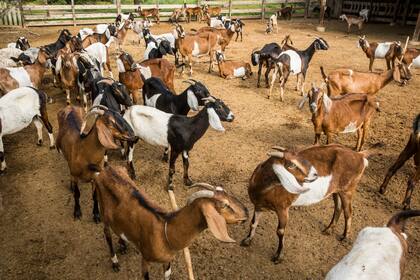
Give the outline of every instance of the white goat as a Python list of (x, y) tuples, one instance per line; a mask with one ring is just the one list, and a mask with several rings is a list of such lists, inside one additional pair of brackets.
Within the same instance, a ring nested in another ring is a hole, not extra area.
[(50, 139), (50, 148), (54, 148), (55, 145), (52, 127), (48, 119), (47, 109), (46, 106), (48, 97), (45, 93), (30, 87), (22, 87), (9, 92), (0, 99), (0, 173), (6, 169), (6, 164), (4, 154), (4, 150), (2, 136), (12, 134), (18, 132), (27, 127), (33, 121), (37, 129), (38, 137), (37, 145), (42, 145), (42, 126), (45, 125)]
[(100, 70), (103, 77), (104, 75), (103, 71), (105, 67), (106, 67), (109, 72), (110, 77), (113, 78), (112, 70), (110, 66), (110, 60), (109, 53), (108, 49), (111, 44), (111, 43), (115, 41), (115, 37), (111, 36), (107, 43), (103, 44), (99, 42), (92, 44), (85, 48), (86, 51), (90, 56), (98, 61), (100, 66)]
[(9, 48), (4, 48), (0, 49), (0, 66), (1, 68), (6, 67), (16, 67), (17, 65), (17, 63), (10, 58), (13, 57), (18, 57), (22, 52), (23, 51), (19, 49), (14, 47), (7, 47)]
[(86, 37), (94, 34), (94, 31), (90, 28), (84, 28), (80, 30), (79, 29), (78, 35), (81, 39), (83, 41)]

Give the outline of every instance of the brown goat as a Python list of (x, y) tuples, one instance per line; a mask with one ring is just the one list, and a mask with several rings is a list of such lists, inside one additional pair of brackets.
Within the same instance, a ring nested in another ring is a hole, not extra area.
[(149, 17), (155, 18), (155, 19), (157, 22), (158, 25), (160, 23), (160, 19), (159, 10), (158, 8), (142, 9), (140, 5), (137, 10), (137, 11), (139, 14), (139, 16), (146, 20)]
[(226, 61), (223, 53), (222, 53), (218, 51), (216, 53), (216, 59), (218, 64), (219, 72), (220, 77), (227, 79), (240, 78), (244, 79), (248, 78), (252, 75), (252, 71), (251, 66), (249, 63), (241, 61)]
[(22, 67), (10, 68), (0, 68), (0, 97), (4, 95), (8, 92), (14, 89), (22, 87), (29, 86), (33, 87), (37, 89), (40, 87), (47, 65), (47, 60), (51, 57), (45, 48), (41, 48), (38, 54), (36, 61), (32, 64), (26, 65)]
[(228, 29), (222, 28), (216, 28), (208, 26), (203, 27), (197, 30), (197, 33), (200, 34), (208, 32), (212, 32), (218, 35), (219, 35), (218, 42), (220, 46), (222, 51), (225, 51), (226, 48), (229, 44), (232, 38), (235, 33), (235, 25), (233, 24), (232, 23)]
[(124, 24), (119, 27), (116, 34), (116, 37), (118, 41), (118, 48), (121, 52), (121, 46), (124, 44), (125, 40), (128, 30), (132, 28), (132, 22), (129, 20), (125, 20)]
[(385, 59), (386, 61), (388, 71), (394, 63), (395, 59), (397, 55), (402, 53), (402, 50), (400, 42), (385, 42), (381, 43), (373, 42), (369, 43), (365, 35), (362, 37), (359, 36), (358, 47), (361, 47), (366, 56), (370, 60), (369, 65), (369, 71), (372, 72), (372, 68), (375, 58)]
[[(211, 32), (203, 32), (198, 34), (190, 35), (191, 34), (186, 35), (182, 26), (178, 25), (176, 26), (175, 35), (176, 40), (175, 42), (176, 48), (182, 57), (185, 65), (186, 63), (190, 69), (190, 76), (193, 72), (192, 67), (192, 56), (197, 57), (201, 56), (208, 55), (210, 59), (209, 68), (209, 73), (211, 72), (213, 65), (213, 61), (215, 52), (217, 48), (218, 42), (218, 34)], [(184, 66), (181, 71), (184, 72)]]
[(78, 97), (75, 99), (80, 100), (78, 84), (79, 71), (77, 61), (80, 56), (80, 52), (74, 52), (76, 53), (61, 54), (57, 57), (56, 70), (56, 74), (59, 74), (61, 85), (61, 87), (65, 90), (66, 94), (66, 100), (67, 104), (71, 104), (71, 91)]
[(410, 70), (412, 66), (416, 67), (420, 67), (420, 49), (412, 48), (408, 48), (404, 53), (403, 57), (402, 54), (400, 55), (397, 54), (397, 58), (400, 59), (402, 58), (403, 63), (407, 65), (409, 70)]
[(102, 42), (100, 43), (105, 44), (108, 42), (108, 38), (107, 38), (105, 33), (101, 34), (97, 33), (94, 33), (94, 34), (86, 36), (83, 40), (83, 43), (82, 41), (83, 48), (85, 48), (97, 42)]
[(175, 66), (167, 60), (163, 58), (159, 58), (146, 60), (139, 63), (135, 63), (131, 55), (125, 52), (124, 52), (117, 58), (117, 64), (119, 72), (119, 81), (126, 86), (132, 96), (134, 104), (139, 104), (140, 95), (138, 90), (142, 89), (144, 83), (143, 78), (145, 79), (152, 77), (159, 77), (172, 92), (175, 92), (174, 85), (174, 80)]
[(412, 157), (414, 158), (415, 168), (415, 172), (410, 178), (408, 182), (405, 197), (402, 204), (403, 204), (404, 209), (410, 209), (411, 196), (416, 185), (420, 180), (420, 115), (419, 113), (413, 122), (413, 130), (411, 134), (408, 142), (396, 161), (389, 169), (381, 186), (379, 190), (381, 194), (385, 194), (388, 184), (390, 180), (397, 171), (403, 166), (406, 161)]
[[(84, 182), (91, 182), (93, 179), (93, 174), (101, 170), (104, 164), (104, 155), (107, 150), (121, 148), (115, 142), (116, 140), (125, 141), (137, 141), (133, 131), (130, 126), (119, 113), (109, 110), (103, 106), (94, 106), (85, 116), (82, 107), (67, 106), (57, 113), (59, 128), (56, 144), (58, 151), (62, 153), (68, 164), (71, 177), (71, 188), (73, 192), (75, 202), (74, 209), (74, 219), (80, 219), (82, 214), (79, 202), (80, 194), (78, 185), (79, 181)], [(94, 203), (93, 214), (95, 222), (99, 222), (99, 212), (96, 197), (96, 192), (93, 196)]]
[(214, 7), (210, 7), (206, 4), (205, 4), (202, 9), (204, 15), (208, 18), (212, 17), (216, 17), (220, 15), (221, 15), (222, 11), (222, 7), (218, 6)]
[(203, 12), (201, 7), (187, 7), (185, 11), (187, 18), (187, 20), (188, 24), (191, 20), (191, 17), (194, 16), (196, 16), (197, 19), (200, 23), (203, 18)]
[(355, 16), (342, 14), (339, 18), (340, 19), (343, 21), (346, 21), (348, 26), (347, 27), (347, 33), (350, 33), (351, 27), (353, 25), (357, 25), (359, 31), (361, 31), (363, 27), (363, 25), (366, 19), (363, 17), (359, 16)]
[(411, 79), (411, 75), (405, 65), (398, 63), (398, 66), (394, 66), (394, 68), (381, 73), (363, 72), (355, 71), (351, 69), (338, 69), (334, 70), (327, 75), (326, 75), (322, 66), (320, 67), (322, 76), (327, 85), (328, 95), (331, 96), (343, 95), (352, 93), (375, 94), (393, 80), (400, 84), (404, 84), (407, 80)]
[[(325, 146), (313, 146), (297, 151), (292, 151), (279, 147), (273, 147), (278, 151), (269, 153), (270, 158), (257, 166), (249, 180), (248, 193), (251, 201), (254, 205), (255, 209), (248, 236), (242, 241), (241, 246), (249, 246), (254, 236), (263, 210), (270, 210), (276, 212), (278, 219), (277, 235), (279, 240), (278, 250), (271, 259), (275, 263), (281, 262), (285, 231), (289, 216), (289, 207), (294, 206), (305, 206), (317, 203), (332, 195), (334, 202), (334, 213), (330, 223), (323, 231), (327, 232), (335, 226), (338, 221), (343, 210), (345, 219), (344, 232), (340, 240), (346, 239), (351, 229), (352, 211), (352, 197), (368, 163), (367, 158), (368, 152), (356, 152), (341, 145), (334, 144)], [(340, 206), (339, 197), (341, 201)]]
[(306, 99), (308, 100), (315, 132), (315, 139), (314, 144), (317, 145), (320, 143), (320, 138), (323, 131), (327, 138), (327, 144), (332, 143), (332, 135), (339, 133), (352, 133), (357, 131), (358, 138), (355, 150), (360, 151), (366, 139), (371, 119), (375, 110), (379, 110), (378, 104), (374, 95), (358, 94), (349, 94), (334, 98), (330, 98), (325, 94), (323, 89), (312, 86), (312, 88), (299, 105), (301, 109)]
[(104, 223), (104, 231), (106, 240), (110, 250), (113, 270), (119, 271), (118, 259), (113, 247), (111, 229), (119, 238), (120, 251), (125, 252), (127, 248), (127, 241), (132, 242), (142, 254), (142, 275), (144, 279), (149, 279), (149, 266), (150, 262), (164, 263), (165, 279), (169, 279), (171, 272), (171, 262), (175, 257), (177, 252), (189, 246), (201, 232), (208, 228), (216, 238), (223, 242), (235, 242), (228, 234), (226, 225), (244, 222), (248, 216), (247, 209), (234, 197), (228, 194), (220, 187), (215, 188), (210, 185), (201, 183), (191, 186), (196, 187), (200, 186), (206, 189), (194, 193), (189, 198), (186, 206), (175, 212), (168, 212), (162, 209), (154, 202), (132, 181), (124, 168), (107, 166), (104, 170), (95, 177), (95, 189), (98, 193), (101, 210), (101, 217)]

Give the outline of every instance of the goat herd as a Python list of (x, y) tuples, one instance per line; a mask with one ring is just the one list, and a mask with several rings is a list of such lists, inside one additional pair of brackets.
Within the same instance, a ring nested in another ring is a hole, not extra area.
[[(165, 279), (170, 279), (171, 263), (177, 252), (186, 247), (207, 227), (219, 241), (234, 242), (227, 232), (227, 224), (242, 223), (248, 219), (248, 211), (241, 202), (222, 188), (205, 183), (193, 183), (189, 176), (189, 153), (210, 126), (217, 131), (225, 131), (222, 122), (232, 122), (235, 117), (227, 105), (220, 99), (212, 95), (204, 83), (191, 78), (185, 81), (188, 85), (182, 93), (175, 95), (174, 76), (176, 68), (189, 68), (189, 75), (193, 74), (193, 57), (209, 56), (209, 73), (215, 58), (221, 78), (249, 78), (252, 74), (251, 65), (247, 62), (225, 60), (225, 51), (235, 33), (242, 40), (244, 22), (239, 19), (213, 18), (213, 12), (207, 14), (207, 26), (187, 33), (177, 22), (171, 32), (157, 35), (151, 32), (152, 23), (146, 19), (135, 22), (133, 15), (119, 15), (115, 24), (99, 24), (94, 29), (84, 28), (74, 37), (67, 29), (62, 30), (56, 42), (37, 48), (31, 47), (24, 36), (0, 51), (0, 172), (7, 170), (2, 137), (22, 130), (33, 122), (38, 132), (38, 145), (42, 145), (42, 126), (47, 127), (50, 149), (57, 148), (67, 161), (71, 177), (70, 185), (74, 196), (74, 219), (81, 219), (79, 182), (91, 182), (93, 190), (93, 218), (96, 223), (103, 222), (105, 237), (110, 250), (113, 270), (119, 271), (119, 264), (112, 240), (111, 229), (119, 238), (118, 244), (122, 254), (127, 250), (127, 242), (133, 243), (143, 255), (142, 270), (144, 279), (149, 279), (148, 267), (150, 262), (164, 263)], [(300, 108), (308, 101), (315, 133), (314, 145), (296, 151), (276, 146), (268, 154), (268, 158), (256, 167), (249, 181), (248, 193), (254, 209), (248, 236), (240, 242), (242, 246), (250, 246), (263, 211), (272, 209), (278, 216), (278, 248), (271, 260), (275, 263), (281, 262), (283, 243), (290, 207), (311, 205), (332, 196), (334, 203), (334, 214), (324, 232), (332, 230), (343, 211), (345, 221), (342, 239), (347, 238), (351, 228), (353, 196), (368, 164), (368, 157), (381, 147), (362, 150), (372, 118), (379, 109), (376, 93), (392, 81), (405, 85), (411, 77), (410, 67), (420, 65), (420, 50), (410, 49), (398, 42), (368, 42), (365, 36), (359, 38), (358, 44), (370, 60), (369, 72), (361, 72), (350, 69), (338, 69), (326, 74), (321, 66), (323, 81), (321, 87), (313, 84), (309, 91), (304, 89), (306, 75), (312, 58), (317, 51), (327, 51), (330, 45), (322, 38), (317, 38), (304, 50), (295, 49), (290, 36), (286, 36), (280, 44), (271, 43), (251, 51), (251, 63), (258, 68), (258, 88), (260, 84), (261, 71), (265, 68), (265, 82), (270, 99), (277, 75), (280, 81), (280, 100), (284, 99), (285, 85), (290, 75), (297, 75), (297, 88), (303, 96)], [(360, 232), (351, 251), (327, 274), (327, 279), (399, 279), (403, 272), (407, 247), (403, 224), (407, 218), (420, 215), (419, 210), (407, 210), (394, 215), (385, 227), (367, 227)], [(166, 187), (172, 191), (176, 159), (182, 155), (184, 185), (200, 189), (191, 195), (184, 207), (174, 212), (164, 211), (135, 184), (134, 147), (139, 139), (152, 145), (164, 147), (163, 160), (170, 161)], [(379, 192), (384, 193), (390, 179), (406, 160), (414, 155), (416, 171), (409, 181), (403, 207), (409, 209), (411, 194), (420, 177), (420, 115), (416, 116), (409, 142), (387, 174)], [(58, 132), (55, 142), (47, 108), (50, 98), (39, 89), (47, 68), (52, 70), (55, 85), (66, 91), (67, 105), (58, 112)], [(136, 63), (129, 53), (122, 51), (126, 34), (132, 29), (145, 44), (144, 60)], [(334, 134), (356, 132), (358, 136), (355, 150), (333, 143)], [(127, 161), (128, 169), (108, 163), (107, 151), (120, 149)], [(112, 77), (110, 47), (113, 42), (117, 43), (119, 82)], [(371, 73), (374, 58), (385, 58), (388, 70), (381, 73)], [(156, 16), (154, 12), (138, 8), (141, 16)], [(322, 132), (327, 136), (327, 145), (319, 145)], [(175, 64), (162, 57), (174, 54)], [(195, 15), (193, 10), (188, 12), (188, 22)], [(71, 105), (75, 98), (82, 106)], [(187, 116), (190, 110), (199, 112), (192, 116)], [(108, 71), (110, 77), (104, 77), (104, 70)]]

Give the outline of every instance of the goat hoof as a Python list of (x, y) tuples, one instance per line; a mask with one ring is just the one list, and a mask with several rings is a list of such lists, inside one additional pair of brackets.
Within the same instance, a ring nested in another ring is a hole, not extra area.
[(173, 191), (174, 190), (174, 186), (173, 183), (169, 183), (171, 184), (168, 184), (167, 189), (167, 191)]
[(189, 186), (193, 185), (192, 184), (192, 182), (190, 178), (184, 178), (184, 185)]
[(81, 220), (82, 214), (81, 210), (75, 210), (74, 213), (74, 219), (77, 220)]
[(113, 271), (115, 272), (119, 272), (120, 271), (120, 267), (119, 263), (113, 263), (112, 266)]
[(246, 247), (250, 246), (251, 242), (251, 239), (247, 238), (246, 238), (242, 240), (240, 244), (242, 247)]
[(385, 195), (386, 189), (385, 188), (381, 186), (379, 190), (379, 193), (383, 195), (384, 193)]
[(94, 214), (93, 217), (93, 221), (97, 224), (99, 224), (101, 221), (99, 214)]
[(38, 146), (42, 146), (43, 142), (42, 140), (38, 140), (37, 145)]
[(163, 163), (164, 162), (168, 162), (168, 155), (166, 154), (164, 154), (162, 158)]
[(128, 250), (127, 245), (123, 244), (120, 244), (119, 248), (119, 252), (122, 256), (123, 255), (127, 254)]
[(282, 262), (283, 260), (281, 256), (282, 255), (274, 255), (271, 259), (271, 260), (274, 264), (278, 264)]
[(326, 228), (324, 229), (320, 232), (324, 235), (331, 235), (332, 229), (330, 228)]
[(403, 210), (410, 210), (411, 208), (410, 204), (408, 203), (403, 203)]
[(0, 176), (3, 176), (6, 172), (7, 169), (6, 168), (2, 170), (0, 170)]
[(344, 235), (339, 235), (337, 238), (337, 240), (343, 242), (347, 240), (347, 237)]

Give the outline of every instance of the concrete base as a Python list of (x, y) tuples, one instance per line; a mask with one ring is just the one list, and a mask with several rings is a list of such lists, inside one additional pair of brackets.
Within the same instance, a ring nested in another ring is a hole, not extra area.
[(409, 41), (409, 45), (418, 46), (420, 46), (420, 41), (411, 41), (413, 40)]
[(318, 32), (325, 32), (326, 28), (325, 26), (317, 26), (316, 29)]

